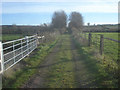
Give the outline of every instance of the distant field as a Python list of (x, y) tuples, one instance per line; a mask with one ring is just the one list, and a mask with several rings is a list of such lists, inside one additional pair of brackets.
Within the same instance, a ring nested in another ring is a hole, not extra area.
[[(118, 50), (119, 50), (118, 46), (118, 42), (112, 41), (113, 40), (104, 39), (104, 54), (109, 55), (107, 56), (111, 58), (115, 61), (118, 60)], [(105, 37), (117, 40), (119, 41), (118, 36), (119, 34), (120, 36), (120, 33), (91, 33), (92, 35), (92, 42), (94, 46), (95, 44), (96, 48), (98, 48), (99, 51), (100, 43), (100, 35), (98, 34), (103, 34), (104, 36)], [(87, 37), (88, 37), (88, 36), (87, 35)]]
[(2, 35), (2, 40), (5, 41), (11, 40), (18, 39), (23, 37), (23, 35), (17, 34), (13, 35), (15, 34), (10, 35), (8, 34), (4, 34), (6, 35)]
[(111, 38), (117, 40), (118, 40), (118, 35), (120, 35), (120, 33), (110, 33), (104, 32), (106, 33), (91, 33), (94, 34), (103, 34), (105, 38), (106, 37)]

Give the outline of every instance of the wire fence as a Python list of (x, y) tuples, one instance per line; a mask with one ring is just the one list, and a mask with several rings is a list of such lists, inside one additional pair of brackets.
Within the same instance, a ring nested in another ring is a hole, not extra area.
[(85, 38), (88, 42), (88, 46), (94, 45), (93, 46), (97, 49), (98, 49), (100, 54), (103, 55), (103, 54), (107, 56), (111, 59), (115, 61), (118, 61), (118, 57), (120, 57), (119, 51), (120, 53), (120, 48), (118, 48), (120, 45), (120, 41), (110, 38), (103, 36), (105, 35), (99, 34), (86, 33), (82, 33), (80, 34), (82, 38)]
[(19, 39), (11, 41), (5, 42), (4, 43), (0, 42), (0, 58), (1, 56), (0, 61), (0, 73), (2, 73), (13, 66), (21, 60), (30, 54), (33, 50), (37, 48), (37, 43), (38, 39), (37, 35), (32, 35), (34, 36), (27, 36), (24, 38)]

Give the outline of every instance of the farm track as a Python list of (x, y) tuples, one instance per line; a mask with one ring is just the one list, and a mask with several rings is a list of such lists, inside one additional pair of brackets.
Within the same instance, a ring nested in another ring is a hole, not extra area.
[(79, 88), (92, 88), (90, 87), (94, 88), (98, 86), (97, 85), (95, 81), (96, 81), (94, 75), (94, 73), (89, 72), (88, 66), (87, 68), (85, 61), (84, 63), (84, 61), (85, 57), (84, 59), (84, 55), (80, 54), (78, 54), (78, 52), (73, 40), (71, 38), (71, 46), (72, 58), (74, 62), (74, 69), (75, 79), (76, 87)]
[[(71, 41), (70, 40), (71, 44), (71, 45), (69, 49), (71, 50), (72, 56), (71, 61), (72, 59), (73, 64), (74, 76), (75, 82), (72, 82), (76, 85), (73, 87), (78, 88), (88, 88), (93, 87), (93, 88), (97, 87), (97, 83), (96, 85), (95, 80), (96, 82), (95, 78), (94, 73), (89, 72), (89, 70), (84, 61), (84, 57), (81, 53), (81, 56), (78, 52), (73, 40), (70, 37)], [(28, 81), (20, 88), (50, 88), (46, 86), (46, 82), (47, 82), (49, 81), (46, 81), (46, 79), (49, 75), (50, 70), (51, 72), (51, 66), (52, 66), (58, 63), (56, 55), (58, 54), (61, 48), (63, 42), (65, 42), (65, 40), (62, 40), (65, 38), (61, 38), (63, 39), (59, 40), (55, 47), (53, 49), (45, 59), (41, 65), (37, 67), (33, 67), (32, 69), (38, 69), (38, 73), (30, 78), (29, 81)]]
[(59, 51), (61, 44), (62, 40), (59, 40), (59, 42), (57, 44), (50, 53), (45, 59), (43, 63), (38, 67), (34, 67), (31, 69), (38, 69), (38, 73), (35, 75), (31, 77), (33, 78), (30, 78), (30, 80), (24, 84), (21, 88), (45, 88), (45, 85), (44, 85), (46, 81), (45, 80), (46, 76), (47, 78), (47, 73), (49, 72), (50, 68), (51, 65), (55, 63), (53, 61), (55, 57), (57, 52), (59, 52)]

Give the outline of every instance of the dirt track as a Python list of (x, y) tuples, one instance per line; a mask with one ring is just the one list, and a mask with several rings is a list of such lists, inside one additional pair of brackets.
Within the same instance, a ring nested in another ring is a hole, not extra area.
[(95, 81), (94, 73), (90, 73), (89, 70), (84, 61), (84, 58), (82, 54), (78, 54), (78, 52), (73, 40), (71, 40), (72, 56), (73, 54), (72, 58), (73, 56), (74, 64), (75, 76), (75, 80), (77, 88), (88, 88), (93, 87), (94, 88), (98, 86), (96, 84)]
[(60, 40), (57, 44), (45, 59), (43, 63), (38, 67), (33, 67), (33, 69), (39, 69), (38, 72), (39, 73), (35, 75), (31, 78), (30, 79), (27, 83), (26, 81), (26, 84), (23, 85), (22, 88), (45, 88), (45, 85), (44, 85), (46, 81), (45, 80), (46, 76), (47, 78), (47, 72), (48, 74), (51, 65), (56, 63), (54, 61), (57, 51), (58, 53), (61, 45), (61, 41), (63, 40)]
[[(78, 53), (77, 49), (74, 43), (75, 42), (71, 40), (71, 48), (68, 49), (70, 49), (72, 54), (72, 59), (71, 57), (74, 66), (73, 67), (75, 80), (74, 81), (76, 82), (74, 82), (76, 85), (75, 89), (76, 88), (82, 88), (97, 87), (97, 85), (95, 83), (95, 78), (93, 73), (89, 72), (89, 71), (84, 62), (84, 57)], [(33, 67), (33, 69), (38, 69), (38, 73), (30, 78), (30, 80), (23, 85), (22, 88), (49, 88), (45, 86), (46, 80), (46, 79), (48, 76), (49, 71), (51, 70), (51, 66), (57, 63), (58, 63), (57, 60), (56, 56), (59, 52), (60, 51), (61, 43), (65, 40), (60, 39), (62, 40), (59, 40), (55, 47), (53, 49), (45, 59), (43, 63), (38, 67)]]

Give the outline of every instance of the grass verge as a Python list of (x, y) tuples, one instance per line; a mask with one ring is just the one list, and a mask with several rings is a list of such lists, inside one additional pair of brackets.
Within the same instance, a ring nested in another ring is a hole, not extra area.
[(60, 51), (56, 53), (56, 57), (54, 61), (56, 64), (52, 65), (49, 74), (48, 78), (45, 80), (47, 80), (46, 87), (53, 88), (71, 88), (75, 87), (74, 74), (73, 65), (72, 56), (70, 44), (71, 44), (70, 41), (69, 35), (63, 35), (62, 38), (62, 42), (59, 48), (60, 48)]
[(95, 73), (94, 74), (96, 78), (96, 81), (100, 89), (101, 88), (117, 88), (118, 86), (118, 80), (117, 77), (118, 79), (117, 70), (118, 69), (117, 64), (109, 60), (104, 58), (104, 56), (99, 55), (96, 49), (94, 48), (96, 47), (90, 46), (92, 47), (84, 46), (79, 43), (74, 39), (76, 46), (78, 49), (78, 51), (81, 56), (81, 59), (82, 57), (86, 65), (91, 73)]
[(21, 87), (28, 79), (29, 81), (29, 78), (33, 75), (37, 73), (37, 69), (31, 69), (31, 67), (35, 67), (40, 65), (39, 64), (43, 61), (46, 56), (52, 49), (56, 44), (58, 40), (58, 39), (53, 42), (49, 44), (43, 44), (37, 48), (37, 50), (33, 52), (30, 56), (21, 61), (22, 62), (24, 63), (24, 67), (16, 71), (14, 75), (11, 76), (13, 77), (4, 77), (3, 75), (3, 88), (16, 88)]

